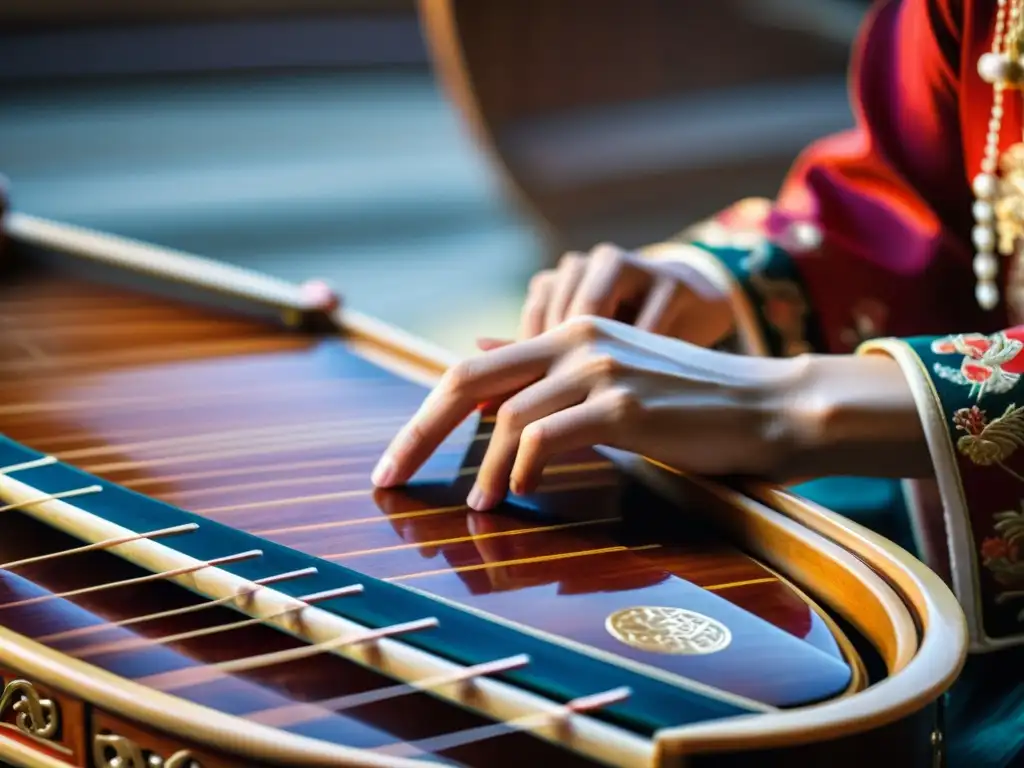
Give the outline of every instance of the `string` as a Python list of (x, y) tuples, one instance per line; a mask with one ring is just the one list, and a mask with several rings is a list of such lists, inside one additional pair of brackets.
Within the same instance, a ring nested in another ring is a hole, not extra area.
[(28, 508), (45, 502), (69, 498), (101, 492), (103, 490), (102, 486), (96, 485), (87, 487), (45, 495), (31, 499), (10, 504), (0, 507), (0, 512), (5, 512)]
[(146, 575), (58, 593), (52, 593), (9, 603), (0, 604), (0, 610), (37, 604), (55, 599), (60, 599), (97, 592), (118, 587), (130, 586), (185, 575), (207, 568), (263, 556), (262, 550), (251, 550), (245, 552), (201, 562), (195, 565), (186, 566), (168, 571)]
[(378, 748), (373, 751), (395, 757), (412, 756), (425, 753), (438, 754), (462, 746), (507, 734), (516, 731), (532, 731), (554, 723), (570, 726), (569, 717), (609, 706), (628, 698), (632, 692), (627, 686), (575, 699), (561, 706), (558, 711), (527, 716), (499, 723), (480, 726), (417, 741), (400, 743)]
[(47, 456), (42, 458), (30, 461), (12, 465), (0, 468), (0, 475), (8, 475), (14, 472), (26, 470), (49, 465), (57, 462), (57, 458), (53, 456)]
[(333, 433), (337, 437), (340, 429), (345, 429), (347, 434), (364, 435), (368, 429), (357, 430), (355, 425), (369, 425), (378, 430), (387, 429), (391, 424), (402, 425), (398, 416), (389, 418), (324, 421), (309, 423), (289, 423), (269, 426), (229, 429), (213, 432), (173, 436), (127, 443), (111, 443), (59, 452), (63, 461), (73, 461), (111, 454), (120, 454), (162, 448), (182, 448), (189, 450), (195, 446), (228, 445), (252, 445), (257, 442), (280, 441), (284, 436)]
[[(212, 451), (158, 458), (83, 465), (82, 470), (95, 474), (100, 474), (179, 464), (190, 464), (220, 460), (281, 453), (286, 453), (305, 450), (345, 447), (353, 445), (357, 441), (341, 440), (335, 434), (327, 436), (312, 436), (309, 440), (283, 444), (275, 442), (253, 446), (231, 451)], [(361, 444), (373, 444), (374, 440), (366, 439)]]
[(76, 637), (99, 633), (110, 629), (126, 627), (150, 621), (192, 613), (241, 600), (254, 594), (262, 587), (288, 580), (318, 573), (316, 566), (297, 570), (258, 579), (253, 582), (253, 586), (240, 591), (236, 594), (181, 607), (130, 618), (72, 629), (37, 638), (38, 642), (49, 643)]
[(309, 607), (314, 603), (356, 594), (363, 593), (363, 585), (357, 584), (296, 598), (297, 602), (289, 607), (267, 617), (256, 617), (154, 638), (136, 637), (89, 647), (73, 652), (77, 658), (87, 658), (108, 653), (130, 651), (157, 645), (163, 646), (220, 633), (258, 625), (265, 625), (268, 621), (299, 612)]
[(617, 517), (599, 518), (555, 524), (526, 527), (465, 535), (443, 539), (408, 542), (395, 545), (338, 553), (318, 555), (322, 560), (337, 560), (361, 557), (427, 547), (442, 547), (454, 544), (513, 536), (564, 530), (601, 525), (608, 525), (621, 522), (623, 518)]
[(527, 653), (466, 667), (453, 673), (424, 679), (414, 683), (398, 684), (353, 694), (339, 696), (315, 702), (282, 706), (247, 715), (247, 719), (266, 725), (281, 728), (292, 726), (304, 721), (323, 717), (326, 709), (334, 713), (398, 697), (431, 690), (460, 683), (470, 683), (480, 677), (497, 674), (526, 666), (532, 661)]
[[(246, 503), (194, 509), (197, 514), (210, 515), (231, 513), (256, 509), (265, 509), (297, 503), (342, 500), (372, 494), (377, 489), (370, 487), (324, 493), (264, 500)], [(608, 469), (609, 463), (596, 463), (590, 464), (560, 465), (545, 468), (544, 476), (581, 473)], [(478, 466), (462, 468), (457, 475), (461, 477), (474, 475), (480, 470)], [(604, 487), (599, 484), (587, 483), (582, 487)], [(430, 480), (430, 475), (421, 476), (421, 480)], [(537, 492), (550, 492), (550, 489), (541, 488)], [(447, 477), (448, 473), (438, 474), (438, 477)]]
[(252, 657), (152, 675), (139, 680), (143, 685), (166, 691), (199, 684), (213, 680), (222, 674), (231, 674), (249, 671), (269, 666), (294, 662), (326, 652), (337, 650), (402, 634), (436, 627), (439, 623), (436, 618), (431, 617), (377, 629), (365, 631), (353, 637), (337, 637), (326, 641), (297, 648), (257, 655)]
[(67, 550), (35, 556), (0, 564), (0, 570), (11, 570), (28, 565), (91, 551), (108, 549), (123, 544), (145, 539), (153, 539), (193, 531), (199, 528), (198, 523), (190, 523), (143, 533), (127, 535), (77, 547)]
[(127, 479), (119, 483), (124, 488), (138, 488), (165, 483), (176, 483), (205, 480), (240, 475), (263, 474), (274, 471), (287, 472), (330, 467), (345, 466), (355, 463), (369, 461), (369, 457), (354, 457), (350, 458), (333, 458), (287, 463), (278, 462), (195, 472)]

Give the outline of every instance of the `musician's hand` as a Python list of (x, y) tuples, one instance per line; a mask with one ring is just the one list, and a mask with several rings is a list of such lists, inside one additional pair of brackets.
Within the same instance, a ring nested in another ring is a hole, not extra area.
[(569, 253), (562, 257), (557, 269), (539, 272), (531, 281), (522, 313), (520, 332), (522, 338), (531, 338), (555, 327), (567, 319), (578, 316), (600, 316), (628, 322), (644, 330), (681, 339), (702, 346), (714, 346), (733, 330), (734, 320), (728, 297), (697, 270), (683, 263), (649, 261), (611, 245), (600, 245), (587, 254)]
[(579, 316), (530, 340), (502, 346), (453, 367), (393, 441), (373, 474), (374, 483), (386, 487), (405, 483), (458, 424), (483, 402), (500, 400), (494, 431), (468, 502), (473, 509), (488, 510), (500, 501), (509, 489), (518, 494), (530, 493), (538, 485), (545, 465), (554, 455), (599, 444), (631, 451), (687, 471), (702, 474), (772, 474), (785, 459), (789, 436), (787, 399), (797, 391), (804, 365), (802, 359), (754, 358), (715, 352), (606, 319)]

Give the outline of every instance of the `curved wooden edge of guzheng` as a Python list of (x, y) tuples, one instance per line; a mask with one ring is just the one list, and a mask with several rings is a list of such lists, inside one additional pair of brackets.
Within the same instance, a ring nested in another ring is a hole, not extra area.
[[(957, 676), (966, 655), (966, 627), (956, 599), (942, 581), (905, 551), (873, 533), (775, 486), (755, 486), (741, 490), (678, 475), (633, 455), (602, 449), (618, 466), (669, 497), (680, 501), (699, 497), (718, 523), (740, 544), (809, 591), (856, 627), (881, 653), (890, 673), (884, 680), (860, 692), (824, 703), (782, 711), (763, 707), (754, 714), (660, 731), (650, 741), (598, 720), (574, 715), (570, 747), (620, 765), (675, 764), (679, 756), (714, 751), (737, 751), (820, 742), (872, 729), (916, 713), (939, 697)], [(54, 689), (72, 690), (94, 703), (136, 721), (142, 721), (234, 754), (305, 765), (412, 766), (424, 763), (327, 745), (242, 721), (128, 682), (0, 629), (0, 661)], [(286, 320), (316, 310), (297, 286), (193, 256), (19, 214), (10, 214), (3, 224), (12, 239), (274, 306)], [(457, 357), (346, 307), (331, 308), (331, 317), (360, 354), (421, 382), (432, 383)], [(480, 680), (486, 706), (471, 705), (502, 721), (558, 709), (557, 705), (495, 680)], [(34, 512), (84, 538), (110, 538), (119, 534), (109, 522), (82, 512), (69, 503), (56, 499), (35, 505)], [(450, 672), (454, 665), (396, 641), (379, 641), (397, 666), (388, 668), (411, 679)], [(144, 539), (118, 549), (146, 567), (168, 570), (184, 555)], [(187, 587), (202, 593), (228, 594), (248, 586), (240, 577), (212, 567), (192, 576)], [(360, 630), (356, 624), (315, 609), (302, 615), (323, 638)], [(245, 605), (245, 611), (268, 619), (292, 598), (261, 588), (259, 605)], [(26, 765), (67, 765), (29, 752), (26, 746), (12, 742), (8, 750), (22, 756)], [(9, 477), (0, 476), (5, 493), (19, 497), (39, 493)], [(566, 745), (564, 729), (540, 727), (537, 735)]]
[[(845, 736), (894, 722), (923, 708), (941, 696), (956, 679), (967, 657), (967, 624), (954, 594), (936, 574), (904, 549), (866, 528), (778, 486), (753, 484), (740, 491), (713, 482), (681, 477), (677, 472), (644, 459), (615, 452), (617, 465), (680, 501), (697, 495), (722, 502), (713, 511), (718, 520), (742, 546), (803, 584), (813, 585), (814, 594), (866, 635), (881, 652), (890, 673), (886, 679), (853, 696), (796, 709), (663, 731), (658, 734), (659, 748), (670, 754), (694, 754), (735, 748), (738, 742), (748, 749), (777, 747)], [(874, 580), (868, 577), (861, 587), (847, 576), (863, 577), (865, 572), (885, 579), (874, 605), (865, 593)], [(896, 620), (901, 610), (888, 602), (892, 597), (911, 609), (915, 627)], [(885, 606), (885, 613), (872, 610)]]

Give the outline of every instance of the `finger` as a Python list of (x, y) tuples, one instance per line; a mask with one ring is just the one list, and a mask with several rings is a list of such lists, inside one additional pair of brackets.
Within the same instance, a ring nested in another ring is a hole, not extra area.
[(303, 303), (310, 309), (323, 312), (335, 312), (341, 304), (341, 298), (327, 282), (323, 280), (315, 279), (304, 282), (300, 287)]
[(554, 279), (547, 305), (544, 323), (545, 329), (550, 329), (558, 325), (565, 319), (569, 306), (584, 275), (587, 265), (585, 257), (579, 253), (572, 252), (563, 256), (561, 260)]
[(481, 337), (476, 340), (476, 345), (480, 350), (485, 352), (500, 348), (515, 343), (514, 340), (485, 337)]
[(554, 456), (583, 448), (612, 443), (611, 430), (614, 424), (613, 409), (605, 398), (598, 396), (533, 422), (524, 429), (520, 437), (519, 447), (511, 472), (511, 483), (524, 494), (533, 492), (540, 484), (545, 467)]
[(554, 284), (555, 274), (554, 270), (546, 270), (535, 275), (530, 282), (520, 321), (520, 334), (522, 339), (528, 339), (540, 335), (544, 330), (544, 321), (550, 294)]
[(627, 258), (626, 253), (614, 246), (600, 246), (591, 253), (589, 265), (578, 287), (566, 314), (566, 318), (584, 315), (593, 315), (603, 317), (613, 317), (618, 306), (624, 302), (634, 300), (643, 294), (650, 285), (651, 278), (649, 274)]
[(398, 433), (380, 459), (372, 474), (372, 482), (379, 487), (389, 487), (406, 482), (457, 426), (482, 402), (510, 395), (544, 375), (556, 355), (560, 339), (556, 336), (542, 336), (495, 350), (458, 364), (446, 372), (441, 382), (427, 397), (414, 416)]
[(670, 277), (662, 277), (657, 279), (649, 292), (637, 317), (635, 326), (652, 333), (663, 335), (668, 335), (687, 304), (688, 290), (684, 284)]
[[(492, 436), (473, 487), (467, 499), (467, 504), (477, 511), (487, 511), (500, 503), (509, 489), (511, 471), (518, 450), (521, 433), (530, 423), (583, 401), (589, 393), (591, 385), (587, 377), (580, 376), (577, 370), (568, 370), (534, 383), (507, 400), (499, 409)], [(517, 494), (520, 490), (513, 486), (512, 491)]]

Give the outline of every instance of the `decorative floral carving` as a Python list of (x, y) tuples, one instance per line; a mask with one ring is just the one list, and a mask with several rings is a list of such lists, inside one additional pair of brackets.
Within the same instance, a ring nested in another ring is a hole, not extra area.
[(10, 710), (16, 713), (15, 723), (19, 730), (28, 735), (41, 739), (50, 740), (57, 736), (60, 725), (59, 709), (56, 703), (49, 699), (41, 698), (32, 683), (21, 679), (16, 679), (6, 684), (0, 696), (0, 717), (5, 716)]
[(100, 733), (95, 735), (93, 742), (93, 760), (98, 768), (202, 768), (201, 763), (193, 757), (189, 750), (179, 750), (166, 759), (155, 753), (144, 749), (134, 741), (126, 737), (110, 733)]

